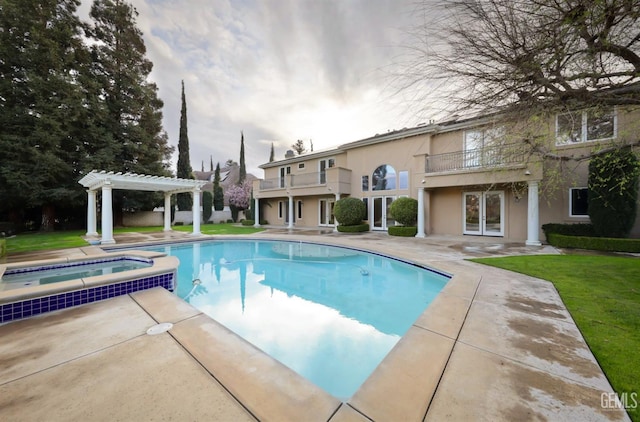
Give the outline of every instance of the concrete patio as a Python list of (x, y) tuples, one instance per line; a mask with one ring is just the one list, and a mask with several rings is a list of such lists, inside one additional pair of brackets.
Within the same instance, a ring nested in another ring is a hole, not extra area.
[[(451, 281), (352, 398), (343, 404), (166, 290), (154, 289), (11, 323), (0, 325), (0, 420), (214, 420), (339, 421), (544, 420), (589, 421), (630, 420), (624, 411), (604, 409), (600, 397), (613, 391), (551, 283), (526, 276), (469, 262), (465, 258), (528, 253), (559, 253), (553, 248), (503, 244), (498, 239), (429, 237), (422, 239), (393, 237), (377, 233), (350, 235), (294, 230), (271, 229), (251, 236), (258, 239), (280, 239), (327, 243), (383, 253), (426, 265), (453, 274)], [(118, 244), (155, 241), (160, 234), (115, 235)], [(166, 321), (174, 324), (170, 331), (155, 335), (145, 334), (150, 327)], [(186, 233), (171, 233), (172, 240), (193, 239)], [(90, 247), (61, 252), (80, 255), (90, 252)]]

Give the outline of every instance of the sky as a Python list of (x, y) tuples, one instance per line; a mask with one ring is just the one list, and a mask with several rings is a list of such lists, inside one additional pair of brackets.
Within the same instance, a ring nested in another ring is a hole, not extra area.
[[(181, 103), (181, 80), (185, 85), (191, 165), (194, 170), (210, 169), (210, 158), (222, 165), (230, 158), (239, 163), (240, 133), (244, 132), (246, 170), (261, 178), (265, 175), (258, 165), (268, 162), (272, 142), (276, 160), (281, 159), (295, 141), (301, 138), (309, 150), (311, 139), (315, 152), (391, 130), (414, 126), (422, 122), (392, 87), (394, 67), (406, 46), (407, 31), (413, 20), (414, 0), (133, 0), (129, 2), (138, 10), (137, 26), (143, 33), (148, 58), (155, 64), (149, 78), (159, 87), (158, 94), (163, 101), (163, 124), (171, 145), (175, 146), (172, 168), (175, 174)], [(78, 13), (86, 21), (92, 0), (82, 0)]]

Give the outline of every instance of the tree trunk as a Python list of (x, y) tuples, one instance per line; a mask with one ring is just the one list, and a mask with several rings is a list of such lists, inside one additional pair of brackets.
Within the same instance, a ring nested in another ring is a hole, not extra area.
[(42, 209), (40, 231), (48, 231), (46, 232), (54, 231), (55, 215), (55, 206), (51, 204), (46, 204), (42, 206)]

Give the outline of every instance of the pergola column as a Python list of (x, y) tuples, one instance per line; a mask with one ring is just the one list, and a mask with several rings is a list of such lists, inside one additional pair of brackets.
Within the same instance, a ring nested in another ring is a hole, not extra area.
[(164, 197), (164, 226), (163, 231), (167, 232), (172, 230), (171, 227), (171, 193), (167, 192), (165, 192)]
[(542, 244), (539, 240), (539, 211), (538, 188), (538, 181), (528, 181), (528, 195), (527, 228), (527, 235), (526, 246), (539, 246)]
[(254, 198), (254, 207), (255, 215), (253, 216), (254, 220), (254, 224), (253, 226), (257, 228), (260, 227), (259, 221), (260, 217), (259, 206), (259, 198), (255, 197)]
[(289, 205), (288, 210), (288, 224), (287, 228), (291, 229), (294, 228), (293, 220), (294, 212), (294, 206), (293, 197), (291, 194), (288, 198)]
[(87, 236), (97, 236), (97, 222), (96, 199), (96, 190), (87, 190), (88, 197), (87, 212)]
[(417, 194), (418, 196), (418, 205), (417, 228), (417, 234), (414, 236), (420, 238), (425, 238), (425, 222), (424, 199), (424, 187), (420, 187)]
[(197, 188), (192, 191), (193, 197), (192, 213), (193, 219), (193, 230), (192, 235), (197, 236), (201, 235), (200, 226), (201, 217), (200, 202), (200, 190), (201, 189)]
[(112, 195), (112, 187), (110, 182), (106, 181), (102, 187), (102, 208), (101, 225), (102, 233), (101, 244), (112, 244), (116, 243), (113, 237), (113, 218)]

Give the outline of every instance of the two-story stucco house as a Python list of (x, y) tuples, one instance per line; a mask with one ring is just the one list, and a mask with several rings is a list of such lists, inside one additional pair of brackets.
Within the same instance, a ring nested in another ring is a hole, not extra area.
[[(510, 241), (538, 245), (541, 239), (541, 225), (549, 222), (564, 223), (588, 222), (586, 190), (588, 175), (588, 160), (579, 160), (597, 145), (635, 141), (639, 132), (635, 126), (639, 115), (621, 108), (613, 108), (604, 112), (579, 111), (536, 120), (535, 130), (516, 125), (506, 128), (490, 116), (423, 125), (391, 132), (344, 144), (332, 149), (287, 158), (261, 165), (265, 178), (254, 182), (254, 196), (260, 220), (266, 220), (272, 225), (312, 227), (333, 227), (336, 223), (332, 212), (335, 201), (347, 196), (360, 198), (365, 202), (371, 231), (384, 231), (395, 222), (389, 212), (389, 206), (396, 198), (407, 196), (418, 199), (418, 237), (432, 234), (447, 235), (495, 236)], [(532, 153), (532, 149), (525, 139), (533, 139), (538, 151), (551, 151), (551, 154)], [(632, 236), (640, 236), (640, 222), (636, 221)], [(562, 160), (558, 157), (572, 157), (578, 160)]]

